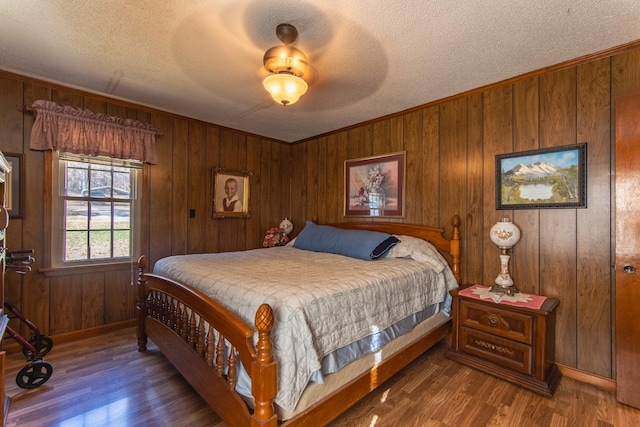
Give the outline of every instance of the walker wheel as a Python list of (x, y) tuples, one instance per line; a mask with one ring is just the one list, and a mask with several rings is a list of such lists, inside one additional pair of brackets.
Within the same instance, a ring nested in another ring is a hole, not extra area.
[[(53, 346), (53, 342), (51, 338), (44, 335), (40, 335), (40, 349), (38, 354), (33, 358), (41, 358), (45, 356), (51, 350)], [(23, 346), (23, 355), (28, 359), (32, 358), (31, 350)], [(30, 344), (37, 348), (36, 343), (36, 337), (31, 337), (29, 341)]]
[(26, 389), (30, 389), (35, 388), (45, 383), (52, 375), (52, 365), (44, 361), (40, 360), (29, 364), (20, 370), (16, 377), (16, 382), (19, 387)]

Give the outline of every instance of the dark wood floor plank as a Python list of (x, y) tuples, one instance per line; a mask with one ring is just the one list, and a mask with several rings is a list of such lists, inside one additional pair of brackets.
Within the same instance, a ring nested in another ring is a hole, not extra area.
[[(26, 363), (20, 352), (14, 351), (8, 353), (6, 390), (11, 399), (7, 427), (100, 427), (104, 426), (133, 427), (225, 426), (153, 345), (144, 353), (137, 352), (134, 327), (83, 340), (56, 345), (46, 359), (53, 367), (53, 375), (47, 383), (33, 390), (21, 390), (15, 383), (15, 375)], [(640, 410), (616, 403), (614, 393), (566, 378), (562, 379), (552, 399), (543, 397), (445, 358), (446, 343), (439, 343), (332, 423), (330, 427), (390, 427), (402, 426), (465, 427), (560, 426), (628, 427), (640, 425)]]

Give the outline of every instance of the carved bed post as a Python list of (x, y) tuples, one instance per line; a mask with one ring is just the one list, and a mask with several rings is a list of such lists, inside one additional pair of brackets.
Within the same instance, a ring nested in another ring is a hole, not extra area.
[(146, 290), (146, 278), (144, 274), (149, 264), (148, 258), (144, 255), (139, 258), (138, 263), (139, 270), (138, 274), (137, 285), (138, 290), (136, 304), (137, 329), (138, 351), (146, 351), (147, 337), (145, 327), (145, 319), (147, 315), (147, 310), (148, 310), (146, 302), (147, 297)]
[(255, 316), (255, 325), (258, 332), (258, 341), (256, 347), (257, 353), (251, 368), (252, 378), (252, 392), (255, 403), (254, 413), (250, 424), (255, 427), (260, 426), (268, 426), (273, 427), (277, 426), (277, 417), (274, 412), (273, 401), (276, 395), (277, 389), (277, 364), (274, 362), (271, 350), (270, 332), (274, 324), (274, 316), (272, 308), (267, 304), (262, 304), (258, 309)]
[(450, 252), (452, 256), (452, 270), (455, 277), (459, 285), (461, 281), (460, 258), (461, 254), (460, 239), (460, 234), (461, 218), (457, 215), (453, 215), (451, 223), (453, 227), (451, 240), (450, 243)]

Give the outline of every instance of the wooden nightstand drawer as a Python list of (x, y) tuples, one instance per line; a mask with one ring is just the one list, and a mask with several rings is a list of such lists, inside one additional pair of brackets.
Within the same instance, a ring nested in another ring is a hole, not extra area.
[(533, 375), (533, 368), (532, 364), (533, 350), (531, 346), (505, 339), (474, 329), (465, 327), (461, 327), (459, 336), (460, 350), (472, 355), (522, 373), (529, 375)]
[(480, 304), (470, 301), (462, 300), (460, 304), (460, 318), (461, 326), (465, 326), (499, 336), (524, 343), (530, 345), (533, 343), (533, 324), (534, 320), (532, 315), (525, 314), (499, 308), (492, 305)]

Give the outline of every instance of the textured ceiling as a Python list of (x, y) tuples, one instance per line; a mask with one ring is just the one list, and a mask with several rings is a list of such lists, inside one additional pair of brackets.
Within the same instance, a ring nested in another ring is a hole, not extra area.
[[(0, 68), (5, 70), (69, 86), (279, 140), (293, 142), (390, 114), (521, 74), (640, 39), (640, 1), (636, 0), (388, 0), (303, 0), (121, 0), (99, 1), (73, 0), (0, 0)], [(262, 56), (267, 49), (280, 43), (274, 31), (280, 22), (296, 25), (300, 35), (294, 45), (306, 53), (311, 67), (308, 92), (294, 105), (283, 107), (273, 102), (260, 83), (267, 73), (262, 67)]]

